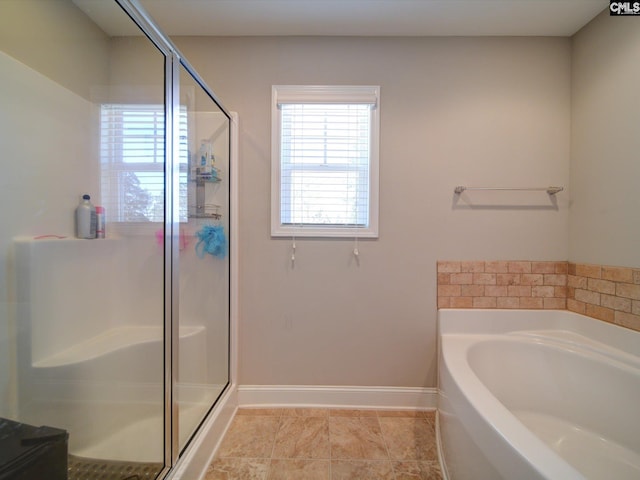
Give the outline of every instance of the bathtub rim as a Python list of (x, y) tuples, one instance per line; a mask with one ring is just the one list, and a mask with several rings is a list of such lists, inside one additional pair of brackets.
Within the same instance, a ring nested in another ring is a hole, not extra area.
[[(450, 309), (440, 308), (437, 313), (437, 335), (439, 340), (442, 335), (457, 334), (503, 334), (524, 331), (557, 330), (564, 331), (569, 330), (600, 344), (608, 345), (634, 356), (640, 356), (640, 332), (615, 324), (600, 320), (567, 310), (504, 309)], [(489, 318), (493, 321), (488, 326), (481, 321)], [(473, 312), (475, 320), (468, 319)], [(442, 324), (446, 315), (446, 325)], [(512, 318), (517, 314), (519, 318)]]

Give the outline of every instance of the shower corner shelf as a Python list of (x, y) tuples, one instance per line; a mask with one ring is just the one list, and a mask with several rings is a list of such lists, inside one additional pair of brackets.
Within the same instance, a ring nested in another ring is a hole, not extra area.
[(220, 212), (221, 206), (216, 204), (199, 204), (188, 207), (188, 218), (205, 219), (211, 219), (218, 220), (222, 218), (222, 214)]
[(213, 219), (218, 220), (222, 218), (222, 214), (208, 213), (195, 213), (193, 214), (189, 214), (189, 218), (202, 219)]
[(220, 169), (214, 167), (215, 175), (211, 174), (207, 174), (197, 173), (191, 176), (189, 180), (190, 182), (194, 182), (199, 185), (203, 185), (206, 183), (218, 183), (222, 181)]
[(219, 177), (201, 176), (197, 176), (196, 178), (192, 178), (190, 181), (198, 184), (213, 183), (218, 183), (222, 181), (223, 180)]

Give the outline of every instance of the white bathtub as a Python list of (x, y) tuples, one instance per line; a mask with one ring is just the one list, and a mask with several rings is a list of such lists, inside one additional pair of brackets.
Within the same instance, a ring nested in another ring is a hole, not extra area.
[(439, 438), (445, 473), (450, 480), (541, 479), (567, 480), (578, 479), (640, 479), (640, 333), (567, 311), (509, 310), (465, 310), (443, 309), (438, 312), (439, 384)]

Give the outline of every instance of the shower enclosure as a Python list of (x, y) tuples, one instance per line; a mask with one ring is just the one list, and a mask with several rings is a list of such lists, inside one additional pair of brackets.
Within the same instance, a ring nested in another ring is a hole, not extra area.
[[(202, 424), (230, 385), (230, 195), (232, 118), (169, 40), (160, 32), (137, 2), (130, 0), (3, 0), (0, 4), (0, 376), (0, 442), (11, 442), (15, 431), (29, 440), (0, 445), (0, 477), (32, 468), (51, 479), (150, 479), (168, 476)], [(106, 238), (76, 239), (75, 209), (85, 193), (106, 212)], [(65, 447), (49, 465), (39, 453), (39, 468), (19, 455), (49, 442)], [(30, 428), (44, 426), (35, 435)]]

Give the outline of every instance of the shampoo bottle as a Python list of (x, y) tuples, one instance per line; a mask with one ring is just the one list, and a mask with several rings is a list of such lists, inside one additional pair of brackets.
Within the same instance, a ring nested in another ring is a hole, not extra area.
[(90, 201), (90, 195), (84, 194), (80, 203), (76, 209), (76, 237), (84, 239), (93, 239), (96, 235), (96, 210)]

